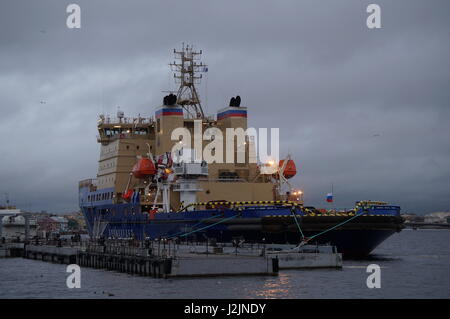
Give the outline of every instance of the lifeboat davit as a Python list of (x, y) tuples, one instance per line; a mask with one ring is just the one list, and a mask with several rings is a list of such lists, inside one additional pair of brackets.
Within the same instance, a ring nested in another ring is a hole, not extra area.
[(124, 200), (128, 202), (128, 200), (129, 202), (133, 194), (133, 190), (129, 189), (130, 190), (127, 190), (123, 196), (122, 196)]
[(152, 176), (156, 174), (156, 169), (154, 164), (153, 161), (148, 158), (140, 158), (133, 168), (132, 171), (133, 176), (140, 179), (145, 178)]
[[(295, 176), (297, 172), (296, 167), (294, 160), (290, 159), (287, 162), (283, 172), (283, 176), (287, 179), (291, 178)], [(280, 160), (279, 165), (280, 168), (282, 168), (284, 164), (284, 160)]]

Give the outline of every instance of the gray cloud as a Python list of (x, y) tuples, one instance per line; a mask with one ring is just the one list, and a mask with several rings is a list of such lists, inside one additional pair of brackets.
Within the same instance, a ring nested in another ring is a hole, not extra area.
[(165, 90), (175, 88), (167, 64), (173, 60), (172, 50), (184, 41), (202, 49), (210, 70), (200, 88), (207, 112), (212, 114), (227, 103), (230, 96), (240, 94), (249, 110), (250, 125), (257, 127), (280, 127), (283, 153), (290, 152), (298, 164), (301, 173), (292, 181), (305, 191), (305, 198), (310, 205), (325, 206), (324, 197), (333, 182), (337, 207), (350, 207), (358, 199), (380, 199), (401, 205), (405, 211), (421, 213), (450, 209), (449, 89), (449, 5), (447, 1), (374, 1), (382, 7), (382, 30), (370, 30), (365, 27), (367, 1), (219, 1), (74, 1), (82, 7), (82, 29), (67, 30), (65, 8), (71, 2), (57, 1), (21, 1), (5, 0), (0, 3), (0, 146), (0, 193), (8, 192), (17, 205), (27, 210), (72, 211), (77, 209), (77, 181), (96, 174), (99, 147), (96, 142), (96, 120), (99, 113), (115, 113), (118, 106), (128, 114), (152, 115)]

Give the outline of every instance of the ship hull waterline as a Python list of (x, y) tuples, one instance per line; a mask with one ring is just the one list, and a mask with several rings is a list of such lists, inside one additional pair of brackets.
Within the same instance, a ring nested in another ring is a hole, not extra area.
[(292, 215), (287, 215), (288, 211), (276, 211), (277, 215), (270, 215), (270, 211), (264, 212), (266, 216), (245, 216), (245, 212), (238, 215), (235, 211), (228, 211), (212, 210), (195, 212), (159, 214), (152, 218), (146, 213), (135, 213), (130, 215), (116, 214), (112, 215), (103, 213), (108, 209), (93, 210), (85, 207), (83, 210), (91, 237), (150, 239), (174, 239), (192, 241), (202, 241), (214, 239), (218, 242), (230, 242), (241, 239), (247, 242), (274, 244), (299, 244), (302, 240), (299, 227), (306, 238), (325, 232), (311, 240), (310, 243), (327, 244), (333, 245), (347, 258), (358, 258), (367, 256), (380, 244), (392, 235), (403, 228), (403, 222), (401, 216), (391, 216), (377, 215), (359, 216), (339, 227), (330, 229), (339, 224), (348, 220), (348, 216), (297, 216), (298, 226)]

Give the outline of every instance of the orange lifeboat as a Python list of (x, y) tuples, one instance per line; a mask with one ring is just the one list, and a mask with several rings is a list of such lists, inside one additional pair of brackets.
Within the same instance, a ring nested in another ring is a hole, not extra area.
[[(295, 176), (297, 172), (295, 162), (291, 159), (290, 158), (287, 162), (283, 172), (283, 176), (287, 179), (291, 178)], [(279, 167), (282, 168), (284, 163), (284, 160), (280, 160), (279, 163)]]
[(148, 158), (140, 158), (133, 168), (132, 171), (133, 176), (140, 179), (149, 177), (156, 174), (156, 169), (154, 164), (153, 161)]

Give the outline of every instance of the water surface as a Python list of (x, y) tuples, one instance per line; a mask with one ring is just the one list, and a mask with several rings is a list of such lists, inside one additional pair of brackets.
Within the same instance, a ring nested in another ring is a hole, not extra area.
[[(134, 276), (110, 271), (82, 268), (81, 289), (68, 289), (66, 285), (66, 266), (21, 258), (0, 259), (0, 298), (162, 298), (166, 299), (185, 298), (450, 298), (450, 230), (406, 230), (392, 236), (376, 249), (370, 258), (363, 260), (344, 260), (343, 270), (282, 270), (277, 277), (267, 276), (173, 279), (158, 279)], [(368, 289), (366, 283), (367, 275), (366, 266), (374, 263), (381, 266), (381, 289)]]

